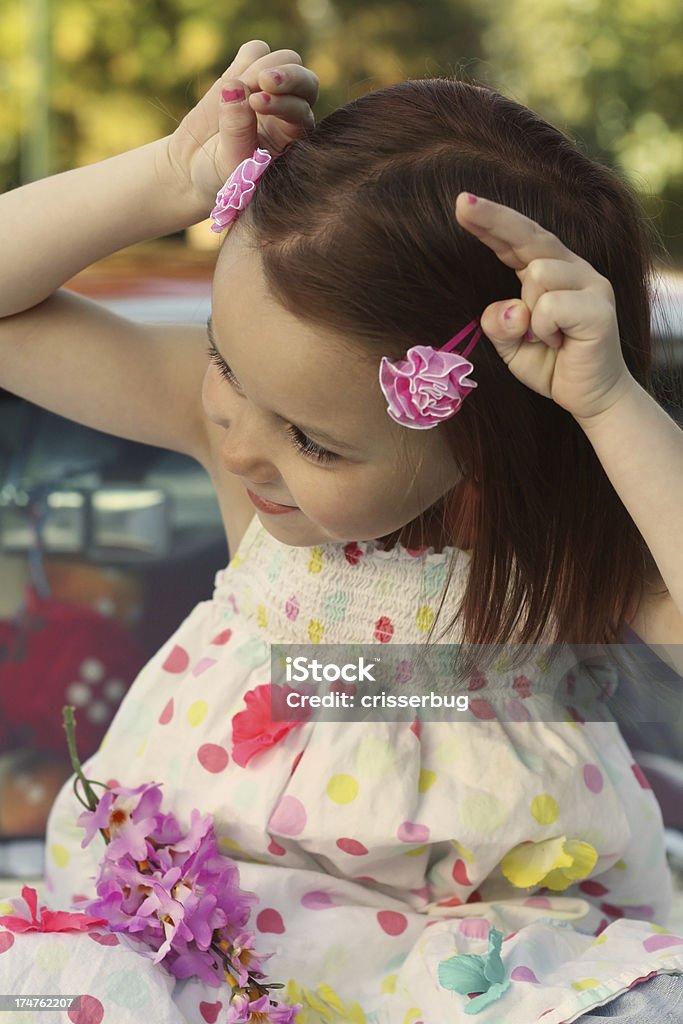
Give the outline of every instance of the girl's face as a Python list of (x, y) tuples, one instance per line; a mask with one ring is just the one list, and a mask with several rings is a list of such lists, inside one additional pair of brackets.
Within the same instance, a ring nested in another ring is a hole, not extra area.
[(203, 380), (202, 399), (207, 417), (225, 430), (222, 449), (224, 472), (232, 474), (261, 499), (297, 508), (284, 515), (255, 510), (265, 528), (282, 543), (299, 546), (386, 537), (413, 520), (459, 482), (461, 475), (438, 428), (415, 431), (392, 422), (378, 380), (379, 358), (354, 357), (329, 334), (296, 318), (269, 297), (258, 254), (247, 248), (236, 225), (222, 248), (214, 274), (210, 339), (216, 348)]

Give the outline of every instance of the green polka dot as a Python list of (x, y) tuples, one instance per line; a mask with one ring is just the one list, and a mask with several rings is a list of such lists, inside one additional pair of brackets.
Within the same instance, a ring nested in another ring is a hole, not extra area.
[(505, 804), (496, 796), (482, 792), (465, 798), (460, 805), (460, 813), (464, 825), (472, 831), (483, 834), (489, 834), (493, 832), (503, 824), (507, 818), (508, 814)]
[(539, 824), (546, 825), (554, 823), (557, 819), (559, 815), (559, 805), (556, 799), (548, 794), (539, 794), (532, 800), (530, 809), (532, 815)]
[(461, 740), (455, 735), (450, 735), (439, 744), (434, 753), (434, 759), (440, 767), (446, 768), (459, 759), (461, 754)]
[(396, 754), (388, 742), (380, 738), (372, 736), (366, 736), (361, 740), (356, 751), (355, 766), (359, 774), (370, 779), (380, 779), (389, 774), (394, 774), (397, 770)]
[(117, 971), (111, 974), (107, 980), (105, 992), (109, 999), (118, 1006), (129, 1009), (139, 1009), (148, 1003), (150, 995), (148, 984), (137, 971), (127, 969)]
[(352, 776), (348, 774), (338, 774), (331, 777), (327, 786), (327, 794), (331, 799), (340, 804), (348, 803), (354, 800), (358, 793), (359, 788), (357, 780)]
[(204, 701), (200, 700), (194, 702), (188, 709), (186, 717), (189, 725), (193, 727), (199, 726), (204, 720), (208, 711), (208, 704)]

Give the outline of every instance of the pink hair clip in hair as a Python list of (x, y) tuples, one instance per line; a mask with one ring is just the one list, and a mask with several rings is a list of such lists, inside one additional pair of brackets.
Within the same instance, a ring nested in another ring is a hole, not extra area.
[(217, 194), (215, 206), (211, 213), (212, 222), (211, 230), (217, 233), (222, 231), (239, 216), (240, 212), (247, 206), (253, 197), (256, 183), (261, 176), (272, 159), (271, 154), (266, 150), (257, 148), (252, 155), (241, 162), (233, 171), (224, 185)]
[[(429, 429), (450, 418), (460, 410), (463, 400), (477, 384), (466, 377), (474, 368), (472, 363), (465, 358), (474, 347), (482, 334), (478, 321), (474, 320), (440, 348), (422, 345), (413, 346), (407, 352), (404, 360), (394, 361), (382, 356), (379, 372), (380, 386), (388, 402), (387, 413), (395, 422), (412, 429)], [(450, 351), (476, 327), (476, 333), (461, 355)]]

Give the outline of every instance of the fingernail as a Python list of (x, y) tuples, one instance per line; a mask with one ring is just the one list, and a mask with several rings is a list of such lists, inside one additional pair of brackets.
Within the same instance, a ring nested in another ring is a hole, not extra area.
[(281, 84), (283, 80), (283, 76), (280, 72), (276, 70), (272, 70), (270, 73), (272, 77), (277, 84)]
[(527, 330), (523, 337), (524, 340), (529, 341), (533, 340), (536, 337), (530, 328), (529, 330)]
[(232, 102), (244, 100), (245, 96), (245, 92), (244, 89), (223, 89), (221, 94), (223, 102)]
[(503, 316), (503, 319), (507, 321), (512, 318), (516, 309), (516, 305), (511, 305), (505, 309)]
[(471, 193), (467, 193), (467, 199), (468, 203), (473, 205), (477, 203), (477, 197)]
[(264, 102), (266, 103), (270, 103), (271, 101), (271, 97), (268, 93), (264, 92), (263, 92), (258, 94), (259, 98)]

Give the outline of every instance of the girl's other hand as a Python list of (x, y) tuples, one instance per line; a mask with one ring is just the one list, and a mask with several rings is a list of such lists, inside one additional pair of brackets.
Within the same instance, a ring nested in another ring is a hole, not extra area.
[(495, 252), (499, 259), (514, 270), (522, 283), (521, 297), (492, 303), (481, 314), (481, 328), (515, 377), (531, 389), (557, 403), (581, 422), (607, 410), (633, 382), (621, 349), (612, 285), (587, 262), (564, 246), (557, 237), (521, 213), (493, 201), (460, 193), (456, 202), (457, 222)]
[[(216, 195), (234, 169), (258, 147), (267, 149), (275, 158), (293, 141), (316, 124), (312, 108), (318, 97), (319, 81), (314, 72), (302, 66), (301, 56), (293, 50), (279, 50), (271, 53), (268, 44), (261, 40), (252, 40), (241, 46), (233, 62), (167, 139), (168, 167), (162, 170), (163, 184), (167, 187), (169, 168), (172, 182), (196, 196), (209, 211), (215, 203)], [(225, 97), (239, 89), (244, 90), (244, 99), (231, 102)]]

